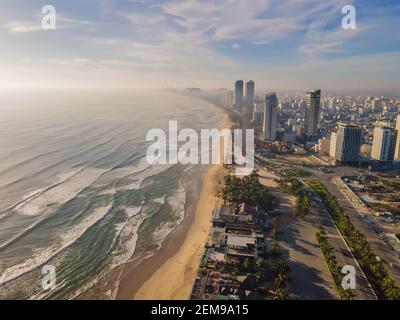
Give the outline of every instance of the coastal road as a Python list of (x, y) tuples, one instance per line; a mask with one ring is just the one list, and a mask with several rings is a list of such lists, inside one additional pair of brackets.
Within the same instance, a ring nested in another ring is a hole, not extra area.
[(358, 264), (350, 249), (342, 237), (329, 213), (317, 194), (310, 189), (309, 189), (311, 196), (312, 203), (309, 214), (306, 218), (306, 220), (310, 219), (312, 224), (317, 223), (317, 225), (321, 225), (324, 229), (326, 231), (329, 243), (334, 250), (334, 251), (339, 267), (349, 265), (354, 267), (356, 271), (356, 289), (352, 292), (355, 294), (354, 299), (357, 300), (373, 300), (377, 299), (376, 295), (367, 279)]
[[(342, 208), (349, 217), (354, 227), (366, 236), (371, 247), (373, 253), (381, 258), (389, 275), (394, 279), (398, 286), (400, 283), (400, 258), (399, 253), (381, 239), (373, 227), (353, 205), (342, 192), (338, 186), (333, 181), (333, 179), (343, 176), (357, 176), (360, 174), (359, 170), (353, 167), (349, 167), (345, 166), (334, 168), (334, 173), (325, 173), (315, 168), (304, 167), (303, 165), (283, 159), (279, 159), (279, 161), (272, 161), (278, 164), (288, 165), (306, 170), (312, 173), (314, 177), (321, 181), (332, 194), (337, 197), (339, 203)], [(390, 266), (391, 263), (394, 267), (394, 268)]]
[[(335, 197), (337, 197), (339, 203), (342, 208), (349, 217), (354, 227), (365, 235), (371, 247), (373, 253), (381, 258), (385, 266), (388, 273), (399, 286), (400, 284), (400, 262), (398, 253), (390, 246), (382, 240), (381, 240), (376, 232), (363, 216), (352, 204), (333, 181), (334, 176), (330, 175), (320, 174), (314, 173), (317, 177)], [(345, 175), (351, 175), (347, 168)], [(352, 167), (353, 175), (357, 175)], [(391, 263), (394, 267), (394, 268), (390, 266)]]
[(318, 243), (316, 239), (316, 234), (320, 224), (327, 232), (329, 244), (334, 248), (339, 266), (351, 265), (355, 267), (356, 271), (356, 275), (357, 287), (355, 291), (355, 299), (365, 300), (376, 299), (376, 296), (358, 265), (349, 249), (346, 245), (325, 207), (322, 203), (318, 195), (311, 191), (311, 197), (312, 203), (310, 209), (310, 213), (304, 218), (296, 218), (293, 213), (294, 197), (285, 195), (277, 191), (273, 182), (274, 175), (268, 171), (261, 169), (259, 172), (261, 182), (268, 187), (274, 195), (279, 197), (281, 201), (279, 209), (281, 224), (281, 234), (279, 238), (281, 246), (286, 253), (289, 266), (291, 270), (290, 276), (291, 280), (288, 286), (289, 295), (291, 299), (328, 300), (339, 298), (336, 291), (333, 280), (324, 259)]
[(293, 209), (294, 207), (295, 197), (283, 194), (275, 189), (276, 185), (272, 180), (276, 177), (271, 173), (261, 168), (259, 174), (261, 183), (268, 187), (271, 193), (280, 199), (280, 204), (277, 210), (280, 214), (280, 229), (281, 233), (279, 237), (280, 245), (286, 257), (290, 270), (290, 280), (288, 286), (289, 299), (318, 300), (333, 300), (338, 298), (331, 275), (327, 266), (324, 261), (323, 257), (315, 236), (317, 229), (318, 222), (314, 221), (314, 218), (300, 219), (296, 219)]

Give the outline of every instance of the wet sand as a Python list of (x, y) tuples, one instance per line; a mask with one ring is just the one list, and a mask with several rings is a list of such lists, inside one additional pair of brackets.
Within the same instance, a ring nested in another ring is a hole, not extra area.
[[(222, 165), (212, 165), (205, 173), (202, 178), (200, 196), (192, 200), (187, 209), (189, 213), (181, 225), (164, 243), (159, 252), (145, 260), (136, 267), (125, 274), (121, 280), (116, 299), (167, 300), (189, 299), (200, 261), (203, 254), (205, 245), (211, 224), (212, 212), (220, 200), (215, 196), (222, 183), (225, 171)], [(229, 118), (222, 110), (217, 110), (223, 114), (223, 120), (218, 128), (230, 128), (231, 124)]]

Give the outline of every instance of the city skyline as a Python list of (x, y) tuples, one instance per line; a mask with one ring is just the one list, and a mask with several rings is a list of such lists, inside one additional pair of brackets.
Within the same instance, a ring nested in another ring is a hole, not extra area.
[[(275, 91), (284, 90), (307, 90), (311, 88), (321, 88), (323, 92), (339, 90), (369, 94), (398, 94), (398, 78), (400, 62), (398, 35), (395, 31), (400, 8), (396, 1), (343, 1), (339, 0), (286, 2), (259, 0), (251, 2), (238, 0), (210, 1), (152, 1), (116, 0), (88, 1), (83, 5), (75, 1), (64, 2), (57, 0), (52, 2), (57, 12), (57, 30), (42, 30), (40, 23), (42, 6), (48, 4), (41, 1), (25, 2), (8, 0), (3, 2), (0, 17), (0, 39), (9, 49), (0, 53), (2, 72), (0, 79), (0, 88), (105, 88), (141, 88), (194, 86), (207, 88), (228, 87), (232, 78), (252, 79), (257, 83), (257, 87)], [(350, 4), (356, 8), (357, 30), (344, 30), (341, 26), (341, 7)]]

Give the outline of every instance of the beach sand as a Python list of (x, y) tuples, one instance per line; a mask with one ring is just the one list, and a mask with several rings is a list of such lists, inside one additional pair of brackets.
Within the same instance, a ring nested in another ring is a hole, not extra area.
[[(136, 268), (127, 274), (121, 282), (118, 292), (117, 299), (160, 300), (172, 300), (189, 299), (200, 261), (203, 254), (211, 223), (212, 212), (218, 204), (219, 200), (216, 194), (223, 182), (225, 171), (222, 164), (211, 166), (205, 173), (202, 178), (201, 191), (197, 203), (192, 209), (195, 213), (184, 220), (181, 230), (176, 234), (166, 243), (166, 247), (154, 256), (144, 261)], [(220, 109), (217, 110), (223, 115), (223, 121), (219, 124), (219, 129), (231, 127), (231, 123), (227, 114)]]

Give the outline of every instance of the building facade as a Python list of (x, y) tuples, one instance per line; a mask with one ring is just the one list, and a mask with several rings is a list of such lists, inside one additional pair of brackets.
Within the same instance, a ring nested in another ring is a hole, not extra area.
[(241, 110), (242, 106), (243, 106), (243, 88), (244, 90), (243, 84), (244, 86), (243, 80), (237, 80), (235, 84), (235, 103), (234, 105), (235, 109), (240, 110)]
[(396, 143), (395, 154), (394, 158), (396, 161), (400, 161), (400, 113), (397, 117), (396, 125), (397, 135)]
[(330, 147), (329, 156), (333, 158), (336, 158), (336, 152), (337, 136), (337, 132), (332, 132), (331, 134), (330, 143)]
[(306, 98), (306, 106), (305, 125), (304, 132), (306, 136), (308, 141), (316, 141), (318, 138), (318, 125), (320, 114), (321, 90), (316, 90), (307, 93)]
[(271, 93), (266, 95), (265, 99), (264, 116), (264, 122), (263, 126), (264, 138), (266, 140), (270, 140), (274, 141), (276, 138), (276, 130), (277, 114), (278, 100), (276, 94), (277, 93)]
[(255, 89), (255, 85), (254, 81), (250, 81), (247, 81), (245, 87), (245, 100), (246, 104), (245, 105), (247, 109), (249, 112), (253, 112), (254, 108)]
[(360, 161), (360, 150), (363, 140), (363, 132), (362, 128), (356, 125), (349, 124), (339, 123), (339, 125), (336, 137), (335, 156), (336, 161), (343, 163), (356, 163)]
[(387, 127), (375, 127), (374, 132), (374, 136), (373, 140), (371, 156), (373, 160), (384, 162), (391, 162), (394, 160), (395, 156), (396, 141), (397, 135), (397, 131), (391, 128)]

